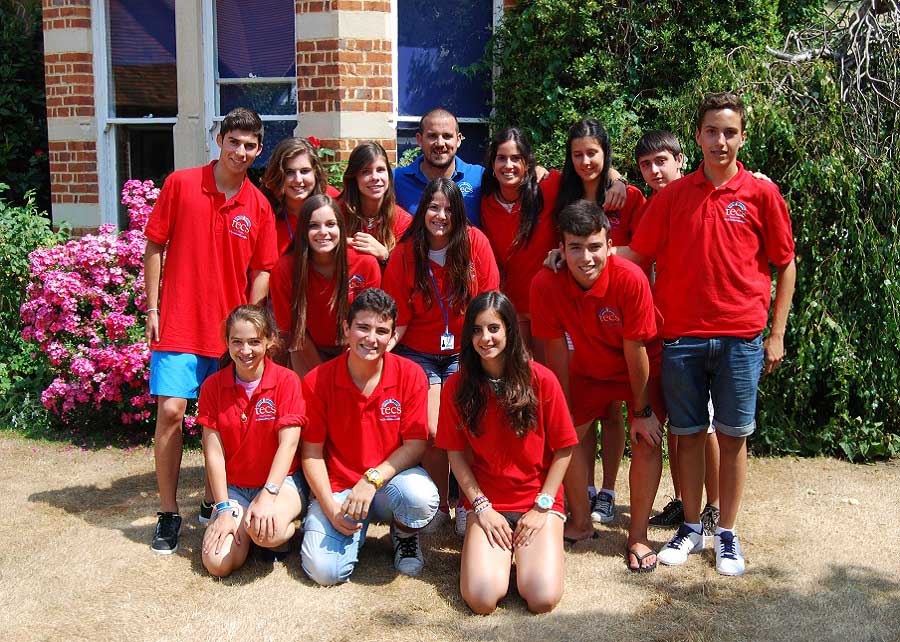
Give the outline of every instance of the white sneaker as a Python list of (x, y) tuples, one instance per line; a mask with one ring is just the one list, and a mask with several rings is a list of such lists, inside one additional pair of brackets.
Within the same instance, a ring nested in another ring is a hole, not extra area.
[(736, 535), (729, 531), (724, 531), (719, 534), (715, 535), (714, 542), (716, 557), (716, 569), (720, 574), (728, 576), (741, 576), (745, 571), (745, 562), (740, 544)]
[(430, 535), (439, 533), (451, 522), (450, 514), (439, 509), (429, 523), (418, 532)]
[(666, 565), (679, 565), (686, 562), (689, 554), (702, 551), (704, 547), (704, 542), (702, 533), (697, 532), (684, 524), (682, 524), (677, 532), (663, 548), (659, 552), (657, 556), (659, 562)]
[(462, 506), (458, 506), (456, 510), (455, 529), (456, 534), (461, 537), (464, 537), (466, 532), (467, 516), (467, 510)]
[(392, 525), (390, 534), (394, 550), (394, 565), (396, 570), (405, 575), (415, 577), (420, 575), (424, 567), (424, 558), (419, 541), (418, 534), (414, 534), (404, 537), (399, 536), (397, 529)]

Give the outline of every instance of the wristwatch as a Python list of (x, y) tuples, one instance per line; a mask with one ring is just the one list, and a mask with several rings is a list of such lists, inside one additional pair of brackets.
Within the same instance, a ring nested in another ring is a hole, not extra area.
[(651, 417), (653, 412), (652, 407), (648, 404), (642, 409), (638, 411), (632, 409), (632, 416), (636, 418), (647, 418)]
[(264, 484), (263, 488), (267, 491), (273, 495), (279, 495), (280, 487), (274, 483), (268, 482)]
[(535, 499), (535, 503), (539, 509), (544, 510), (550, 510), (553, 506), (555, 502), (555, 498), (552, 495), (542, 492), (537, 495)]
[(375, 468), (371, 468), (364, 472), (365, 479), (369, 482), (375, 486), (376, 490), (381, 488), (384, 482), (381, 472)]

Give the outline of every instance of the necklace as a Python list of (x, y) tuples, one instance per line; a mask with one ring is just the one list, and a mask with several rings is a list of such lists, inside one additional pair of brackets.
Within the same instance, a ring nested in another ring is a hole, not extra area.
[(499, 393), (502, 388), (504, 383), (502, 378), (494, 378), (488, 377), (488, 381), (496, 395), (498, 393)]
[(359, 217), (363, 224), (365, 228), (369, 232), (374, 229), (378, 221), (378, 216), (371, 217), (367, 217), (359, 216)]

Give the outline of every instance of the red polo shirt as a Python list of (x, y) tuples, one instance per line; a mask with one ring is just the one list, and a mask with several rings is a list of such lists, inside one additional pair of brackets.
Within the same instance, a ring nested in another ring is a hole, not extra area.
[(738, 174), (717, 189), (704, 177), (703, 167), (668, 186), (652, 198), (630, 247), (635, 251), (656, 260), (655, 300), (664, 318), (662, 333), (664, 338), (730, 336), (752, 339), (766, 327), (771, 299), (771, 280), (770, 263), (778, 267), (786, 266), (794, 257), (794, 242), (787, 207), (776, 185), (754, 177), (738, 162)]
[[(330, 302), (337, 281), (333, 278), (325, 278), (309, 265), (307, 291), (307, 330), (315, 345), (324, 348), (337, 346), (337, 310), (330, 307)], [(289, 334), (294, 330), (294, 320), (292, 306), (294, 270), (294, 254), (290, 253), (281, 257), (272, 272), (270, 279), (270, 297), (277, 324), (282, 332)], [(381, 282), (381, 273), (379, 264), (373, 256), (359, 253), (349, 247), (347, 251), (348, 271), (348, 302), (352, 303), (356, 296), (366, 288), (379, 287)]]
[[(413, 292), (415, 273), (415, 258), (412, 240), (401, 242), (394, 250), (383, 279), (383, 289), (395, 299), (398, 310), (397, 327), (408, 326), (400, 342), (413, 350), (430, 354), (441, 354), (440, 337), (445, 331), (445, 317), (437, 300), (438, 294), (432, 291), (432, 304), (425, 306), (421, 292)], [(482, 292), (497, 289), (499, 285), (499, 272), (489, 242), (481, 231), (468, 225), (471, 254), (469, 291), (473, 297)], [(448, 305), (449, 282), (446, 269), (433, 261), (429, 261), (437, 288), (443, 301), (449, 320), (449, 331), (455, 335), (455, 349), (443, 354), (452, 354), (460, 351), (460, 338), (465, 310), (456, 310)]]
[(626, 204), (619, 210), (606, 212), (611, 227), (609, 236), (614, 246), (627, 246), (636, 230), (641, 216), (645, 198), (640, 190), (629, 184), (626, 188)]
[[(263, 376), (249, 401), (243, 387), (236, 383), (234, 366), (230, 366), (216, 372), (202, 383), (198, 405), (198, 424), (218, 432), (221, 438), (225, 455), (226, 478), (229, 484), (250, 488), (257, 488), (265, 485), (278, 447), (279, 431), (286, 427), (302, 426), (306, 423), (304, 402), (299, 377), (292, 371), (266, 359)], [(297, 471), (296, 457), (292, 462), (288, 475)]]
[[(279, 256), (284, 255), (288, 250), (290, 246), (297, 227), (299, 217), (290, 214), (283, 208), (280, 212), (276, 212), (276, 227), (278, 250)], [(339, 191), (330, 185), (327, 185), (325, 193), (330, 196), (336, 198), (340, 195)]]
[(529, 292), (531, 281), (536, 273), (540, 270), (549, 251), (559, 246), (559, 237), (552, 211), (559, 190), (561, 175), (557, 170), (551, 170), (549, 176), (538, 184), (543, 195), (543, 208), (539, 213), (531, 238), (524, 246), (512, 247), (521, 219), (521, 199), (517, 200), (510, 212), (498, 201), (495, 195), (482, 196), (481, 205), (481, 229), (489, 240), (501, 274), (501, 289), (512, 301), (519, 314), (529, 313)]
[(306, 442), (324, 444), (324, 458), (333, 493), (353, 487), (368, 469), (379, 465), (406, 440), (427, 440), (427, 402), (428, 384), (423, 370), (416, 363), (386, 352), (380, 381), (370, 396), (366, 398), (351, 379), (348, 368), (349, 355), (345, 353), (313, 369), (302, 381), (304, 397), (307, 401), (307, 423), (302, 437)]
[(549, 268), (542, 269), (532, 282), (531, 295), (532, 332), (535, 338), (548, 339), (562, 338), (568, 332), (574, 346), (571, 368), (572, 372), (597, 380), (620, 383), (629, 383), (628, 369), (623, 350), (623, 340), (641, 341), (645, 343), (650, 361), (651, 377), (659, 373), (661, 345), (658, 335), (659, 314), (655, 307), (647, 277), (637, 265), (610, 254), (606, 266), (589, 291), (583, 290), (567, 269), (554, 274)]
[[(578, 444), (578, 440), (560, 384), (549, 369), (532, 361), (532, 386), (538, 401), (536, 427), (521, 438), (516, 435), (492, 392), (489, 396), (484, 415), (476, 438), (462, 422), (454, 398), (461, 381), (461, 373), (457, 372), (450, 376), (442, 390), (439, 422), (435, 443), (437, 447), (452, 451), (464, 451), (471, 447), (470, 466), (482, 491), (497, 511), (525, 512), (531, 509), (544, 484), (554, 451)], [(562, 484), (559, 486), (553, 509), (564, 513)], [(471, 508), (469, 499), (465, 498), (466, 507)]]
[(270, 271), (277, 260), (274, 218), (267, 200), (246, 177), (238, 193), (226, 202), (225, 195), (218, 191), (213, 173), (214, 162), (206, 166), (176, 171), (167, 178), (145, 229), (147, 239), (166, 247), (160, 298), (160, 340), (151, 346), (151, 350), (178, 352), (217, 357), (224, 353), (223, 322), (232, 309), (247, 302), (248, 275), (251, 270)]

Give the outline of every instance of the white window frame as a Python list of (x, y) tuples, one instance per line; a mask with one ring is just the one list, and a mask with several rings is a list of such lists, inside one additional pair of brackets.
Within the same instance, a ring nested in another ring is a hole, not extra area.
[(93, 48), (94, 52), (93, 61), (95, 88), (95, 105), (98, 194), (101, 224), (113, 224), (118, 226), (119, 197), (122, 186), (117, 184), (118, 154), (116, 143), (116, 127), (131, 125), (172, 125), (174, 145), (174, 127), (178, 117), (119, 118), (110, 116), (110, 82), (112, 78), (110, 69), (108, 0), (91, 0)]
[[(207, 118), (206, 126), (208, 134), (207, 139), (208, 158), (210, 162), (219, 158), (219, 150), (216, 140), (220, 124), (225, 118), (221, 113), (219, 86), (230, 84), (292, 84), (291, 90), (295, 98), (295, 103), (299, 105), (297, 98), (297, 79), (296, 74), (292, 77), (283, 78), (265, 77), (229, 78), (220, 79), (218, 75), (217, 52), (217, 26), (215, 0), (202, 2), (203, 22), (211, 27), (203, 31), (204, 64), (206, 68), (204, 93)], [(296, 126), (299, 114), (295, 111), (294, 115), (278, 114), (259, 114), (262, 122), (291, 122)], [(296, 66), (296, 26), (293, 40), (295, 44), (293, 51)]]

